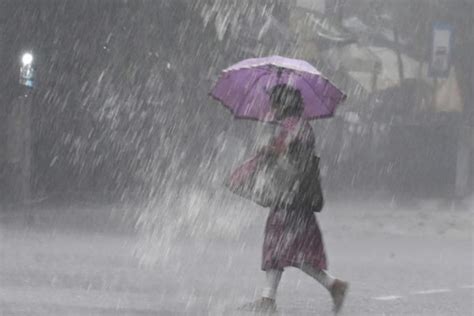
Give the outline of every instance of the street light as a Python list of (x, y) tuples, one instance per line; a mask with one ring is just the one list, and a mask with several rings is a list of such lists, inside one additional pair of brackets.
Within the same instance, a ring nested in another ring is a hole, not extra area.
[(20, 78), (20, 84), (29, 88), (33, 88), (35, 83), (34, 81), (35, 77), (35, 71), (33, 61), (34, 63), (34, 57), (32, 53), (30, 52), (25, 52), (21, 57)]
[(23, 67), (24, 66), (31, 65), (33, 62), (33, 55), (30, 53), (24, 53), (21, 60), (22, 60)]

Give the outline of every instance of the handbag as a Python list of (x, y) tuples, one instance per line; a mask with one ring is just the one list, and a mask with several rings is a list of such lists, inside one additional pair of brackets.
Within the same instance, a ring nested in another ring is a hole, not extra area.
[(226, 187), (233, 193), (250, 200), (259, 205), (265, 207), (270, 207), (278, 205), (284, 201), (288, 201), (292, 200), (297, 190), (295, 190), (300, 174), (299, 170), (286, 156), (272, 157), (265, 157), (262, 153), (245, 162), (234, 171), (225, 183)]
[(313, 212), (321, 212), (324, 205), (324, 199), (321, 185), (319, 165), (320, 158), (315, 155), (311, 155), (307, 162), (299, 180), (297, 191), (293, 198), (291, 205), (293, 209), (296, 209)]

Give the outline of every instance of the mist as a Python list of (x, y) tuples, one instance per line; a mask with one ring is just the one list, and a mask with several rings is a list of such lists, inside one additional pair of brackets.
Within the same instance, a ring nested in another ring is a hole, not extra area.
[[(474, 177), (473, 89), (474, 5), (469, 0), (360, 1), (140, 0), (4, 0), (0, 2), (0, 286), (0, 315), (245, 315), (237, 306), (258, 299), (263, 278), (259, 263), (265, 222), (269, 210), (230, 192), (224, 184), (231, 172), (268, 143), (277, 128), (272, 124), (237, 118), (209, 94), (226, 68), (244, 59), (277, 55), (308, 61), (348, 96), (332, 117), (310, 121), (315, 140), (325, 204), (318, 215), (332, 271), (350, 281), (351, 287), (341, 315), (465, 315), (472, 314)], [(289, 268), (279, 289), (278, 308), (280, 315), (332, 315), (329, 295), (300, 271)], [(31, 54), (32, 61), (22, 61), (26, 53)]]

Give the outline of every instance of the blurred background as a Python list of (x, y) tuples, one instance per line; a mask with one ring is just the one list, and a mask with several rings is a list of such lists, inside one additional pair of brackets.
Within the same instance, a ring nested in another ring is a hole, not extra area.
[[(220, 70), (243, 58), (278, 54), (309, 60), (350, 95), (334, 119), (314, 123), (321, 155), (328, 169), (325, 182), (330, 192), (361, 191), (383, 191), (387, 194), (412, 198), (442, 197), (448, 199), (462, 198), (473, 192), (472, 125), (472, 4), (468, 1), (355, 1), (262, 1), (258, 3), (230, 1), (197, 1), (191, 5), (183, 1), (5, 1), (1, 1), (1, 105), (1, 186), (3, 202), (77, 197), (112, 201), (143, 198), (157, 192), (159, 186), (192, 185), (199, 181), (208, 185), (217, 169), (216, 162), (222, 152), (222, 140), (234, 137), (245, 145), (255, 138), (245, 122), (236, 122), (207, 95)], [(21, 55), (26, 52), (34, 54), (35, 86), (24, 99), (23, 85), (19, 82)], [(26, 102), (24, 113), (13, 105)]]

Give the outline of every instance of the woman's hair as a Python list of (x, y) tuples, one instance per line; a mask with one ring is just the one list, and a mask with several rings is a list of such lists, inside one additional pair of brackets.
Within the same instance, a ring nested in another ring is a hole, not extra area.
[(299, 89), (294, 88), (285, 84), (278, 84), (272, 88), (270, 96), (270, 100), (273, 107), (283, 107), (283, 115), (288, 116), (301, 115), (304, 109), (304, 105), (303, 98)]

